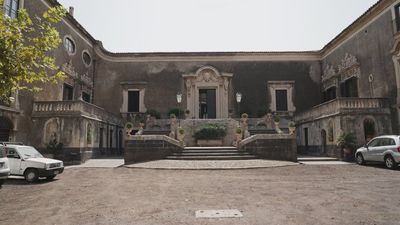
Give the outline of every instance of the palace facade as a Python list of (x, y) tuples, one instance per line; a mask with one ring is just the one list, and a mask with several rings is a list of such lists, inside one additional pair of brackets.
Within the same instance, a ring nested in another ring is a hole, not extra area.
[[(177, 108), (187, 111), (186, 117), (193, 119), (217, 119), (236, 118), (245, 111), (252, 118), (261, 118), (268, 112), (296, 122), (297, 149), (301, 153), (340, 156), (340, 152), (335, 144), (336, 137), (343, 132), (356, 134), (358, 144), (362, 145), (371, 137), (384, 134), (397, 134), (399, 130), (400, 82), (400, 0), (380, 0), (321, 50), (302, 52), (212, 52), (180, 53), (112, 53), (103, 48), (101, 42), (92, 37), (74, 18), (72, 9), (57, 27), (63, 40), (63, 46), (53, 52), (60, 69), (66, 73), (67, 78), (58, 84), (45, 85), (42, 92), (35, 94), (23, 92), (14, 93), (15, 101), (8, 105), (0, 105), (0, 141), (20, 141), (37, 147), (45, 151), (47, 145), (52, 139), (64, 145), (64, 152), (70, 161), (81, 162), (96, 155), (121, 153), (124, 147), (124, 126), (126, 122), (149, 111), (160, 112), (160, 121), (167, 119), (169, 110)], [(60, 5), (54, 0), (5, 0), (5, 14), (15, 18), (17, 8), (25, 7), (31, 15), (40, 14), (48, 7)], [(176, 93), (182, 93), (182, 103), (177, 103)], [(235, 94), (241, 92), (242, 100), (238, 104)], [(256, 131), (257, 124), (252, 125)]]

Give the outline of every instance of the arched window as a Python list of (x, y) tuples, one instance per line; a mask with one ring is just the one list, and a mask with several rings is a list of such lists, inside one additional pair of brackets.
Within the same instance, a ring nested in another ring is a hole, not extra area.
[(64, 40), (64, 47), (66, 51), (70, 54), (74, 54), (76, 49), (75, 43), (74, 42), (70, 37), (66, 37)]

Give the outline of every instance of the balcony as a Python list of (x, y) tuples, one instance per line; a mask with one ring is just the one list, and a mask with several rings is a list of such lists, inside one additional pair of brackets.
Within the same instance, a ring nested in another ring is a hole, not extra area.
[(365, 114), (390, 114), (389, 106), (387, 100), (382, 98), (340, 98), (316, 106), (307, 111), (296, 114), (295, 119), (296, 123), (303, 123), (316, 120), (334, 116), (343, 115), (349, 115), (353, 114), (356, 115), (364, 113)]
[(78, 117), (87, 117), (85, 118), (101, 121), (106, 121), (113, 124), (122, 125), (121, 119), (113, 114), (106, 111), (102, 108), (92, 104), (86, 102), (81, 100), (77, 100), (75, 101), (50, 101), (34, 102), (33, 108), (33, 112), (32, 117), (67, 117), (75, 116)]

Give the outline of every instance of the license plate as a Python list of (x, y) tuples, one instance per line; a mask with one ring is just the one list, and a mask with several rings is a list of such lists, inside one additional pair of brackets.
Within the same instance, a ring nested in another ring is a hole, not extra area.
[(55, 176), (56, 175), (59, 174), (59, 171), (54, 171)]

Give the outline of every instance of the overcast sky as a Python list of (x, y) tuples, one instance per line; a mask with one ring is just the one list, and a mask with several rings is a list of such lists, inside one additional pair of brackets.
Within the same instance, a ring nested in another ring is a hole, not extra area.
[(75, 6), (75, 17), (95, 38), (102, 41), (106, 49), (113, 52), (174, 52), (235, 51), (292, 51), (319, 50), (378, 1), (376, 0), (237, 0), (98, 0), (58, 0), (66, 7)]

